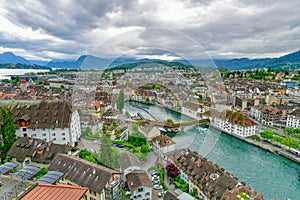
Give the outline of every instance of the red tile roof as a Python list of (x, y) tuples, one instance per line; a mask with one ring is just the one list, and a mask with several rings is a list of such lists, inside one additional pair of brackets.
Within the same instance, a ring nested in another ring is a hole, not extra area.
[(54, 200), (52, 199), (59, 200), (78, 200), (85, 194), (88, 189), (83, 187), (66, 185), (58, 185), (42, 184), (38, 184), (32, 189), (28, 192), (22, 197), (19, 199), (24, 200), (37, 200), (41, 199), (46, 200)]

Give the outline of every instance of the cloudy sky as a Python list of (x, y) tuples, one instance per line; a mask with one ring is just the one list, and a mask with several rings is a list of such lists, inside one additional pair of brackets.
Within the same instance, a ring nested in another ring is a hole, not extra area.
[(186, 57), (195, 59), (204, 57), (225, 58), (247, 57), (251, 58), (266, 57), (277, 57), (300, 49), (300, 0), (294, 0), (285, 1), (279, 0), (97, 0), (73, 1), (69, 0), (59, 1), (54, 0), (48, 1), (24, 0), (0, 0), (0, 52), (10, 51), (30, 59), (75, 59), (81, 55), (88, 54), (105, 57), (124, 55), (139, 57), (161, 58), (170, 59), (178, 57)]

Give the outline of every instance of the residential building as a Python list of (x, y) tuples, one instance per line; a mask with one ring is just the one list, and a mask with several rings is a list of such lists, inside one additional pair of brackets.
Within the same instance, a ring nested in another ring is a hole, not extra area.
[(261, 194), (257, 194), (255, 190), (251, 190), (251, 188), (247, 186), (246, 186), (241, 185), (236, 188), (227, 192), (222, 196), (221, 200), (238, 200), (242, 199), (237, 196), (242, 193), (243, 193), (249, 196), (249, 197), (253, 197), (250, 199), (257, 200), (263, 200), (263, 196)]
[[(174, 151), (167, 154), (168, 158), (168, 162), (174, 163), (180, 171), (180, 173), (184, 173), (187, 177), (187, 179), (183, 179), (185, 183), (189, 184), (189, 193), (196, 189), (197, 193), (197, 196), (205, 200), (212, 199), (221, 199), (223, 195), (230, 191), (231, 191), (240, 186), (245, 187), (244, 185), (239, 182), (237, 178), (227, 172), (224, 172), (224, 169), (213, 163), (205, 158), (201, 156), (196, 152), (194, 152), (188, 149), (178, 149)], [(256, 197), (256, 193), (254, 194), (249, 197)]]
[(296, 110), (292, 112), (289, 114), (288, 114), (287, 118), (286, 127), (291, 128), (300, 128), (300, 109), (296, 109)]
[(219, 129), (220, 130), (230, 134), (236, 135), (242, 137), (247, 137), (251, 136), (255, 134), (256, 126), (257, 124), (247, 116), (240, 112), (235, 112), (227, 110), (221, 113), (216, 112), (212, 112), (211, 117), (211, 125)]
[(125, 181), (125, 176), (129, 173), (135, 170), (140, 170), (141, 168), (141, 164), (138, 157), (134, 154), (129, 153), (122, 155), (119, 159), (120, 166), (122, 174), (123, 181), (124, 179)]
[(40, 139), (34, 138), (28, 138), (22, 137), (17, 139), (12, 146), (8, 152), (8, 156), (12, 157), (12, 161), (18, 163), (20, 168), (21, 168), (28, 165), (34, 165), (40, 167), (46, 167), (51, 161), (55, 156), (55, 155), (59, 153), (66, 154), (70, 154), (76, 150), (75, 148), (68, 144), (58, 144), (51, 142), (53, 141), (47, 142), (45, 141)]
[(142, 122), (138, 128), (139, 131), (144, 134), (147, 139), (147, 140), (151, 140), (151, 139), (160, 135), (160, 129), (156, 126), (152, 125), (151, 122), (143, 121), (145, 122)]
[(2, 100), (0, 103), (0, 108), (9, 108), (12, 110), (15, 123), (17, 128), (16, 135), (19, 137), (29, 137), (38, 138), (47, 141), (52, 141), (58, 144), (71, 144), (73, 147), (79, 139), (81, 135), (80, 124), (80, 118), (77, 110), (73, 108), (70, 102), (65, 100), (33, 101), (27, 101), (17, 100), (19, 101)]
[(192, 102), (188, 101), (184, 103), (183, 104), (182, 109), (182, 113), (186, 115), (195, 119), (199, 119), (201, 117), (201, 113), (204, 113), (205, 111), (204, 107), (202, 105)]
[(152, 150), (160, 156), (164, 157), (164, 154), (171, 151), (174, 151), (175, 147), (175, 142), (169, 137), (165, 135), (160, 135), (153, 138), (152, 139)]
[(278, 108), (271, 106), (262, 105), (258, 105), (250, 108), (250, 116), (251, 116), (255, 119), (263, 124), (268, 125), (275, 125), (273, 124), (279, 122), (282, 116), (282, 112)]
[(291, 96), (285, 95), (273, 95), (269, 96), (269, 102), (267, 103), (272, 104), (286, 104), (290, 102), (291, 101), (299, 100), (299, 98)]
[(42, 184), (38, 184), (33, 186), (34, 187), (26, 191), (23, 195), (18, 198), (20, 200), (36, 200), (40, 199), (47, 200), (51, 200), (55, 199), (56, 200), (87, 200), (85, 196), (86, 191), (89, 189), (82, 187), (67, 185), (60, 185)]
[(146, 171), (142, 170), (135, 170), (126, 175), (126, 177), (127, 183), (130, 190), (132, 199), (141, 200), (152, 200), (152, 183)]
[(121, 180), (120, 176), (121, 174), (119, 171), (113, 170), (97, 164), (69, 155), (61, 154), (57, 154), (50, 164), (48, 168), (49, 170), (62, 172), (64, 174), (60, 182), (64, 184), (75, 185), (83, 187), (87, 187), (89, 189), (86, 194), (86, 198), (90, 200), (121, 200), (122, 196), (121, 191)]

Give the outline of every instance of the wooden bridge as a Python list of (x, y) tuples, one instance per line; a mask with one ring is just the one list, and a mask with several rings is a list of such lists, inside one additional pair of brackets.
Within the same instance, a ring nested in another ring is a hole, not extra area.
[(172, 124), (168, 122), (159, 121), (153, 120), (145, 120), (145, 122), (147, 122), (151, 124), (151, 125), (158, 126), (165, 128), (172, 131), (173, 129), (173, 131), (182, 127), (195, 125), (200, 124), (204, 124), (204, 123), (208, 124), (210, 122), (209, 118), (204, 118), (206, 119), (194, 120), (189, 121), (173, 124)]

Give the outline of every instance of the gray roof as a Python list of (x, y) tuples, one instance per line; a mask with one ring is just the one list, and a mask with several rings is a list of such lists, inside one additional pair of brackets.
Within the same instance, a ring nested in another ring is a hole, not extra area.
[(58, 171), (64, 173), (63, 178), (64, 178), (81, 186), (89, 188), (96, 192), (101, 193), (108, 182), (113, 176), (113, 174), (120, 174), (120, 172), (115, 170), (110, 169), (100, 165), (78, 158), (74, 156), (62, 154), (57, 154), (50, 164), (48, 169), (54, 171)]
[(137, 156), (133, 154), (129, 154), (131, 153), (128, 154), (124, 154), (121, 158), (120, 156), (119, 161), (121, 169), (122, 170), (124, 170), (130, 167), (137, 166), (137, 167), (141, 167), (141, 164)]
[(54, 157), (57, 153), (67, 153), (73, 149), (74, 148), (69, 145), (63, 144), (56, 144), (52, 142), (47, 142), (43, 140), (35, 138), (20, 137), (17, 141), (16, 140), (10, 149), (7, 155), (16, 158), (17, 163), (18, 162), (24, 162), (24, 161), (27, 156), (30, 157), (33, 162), (49, 164), (50, 162)]

